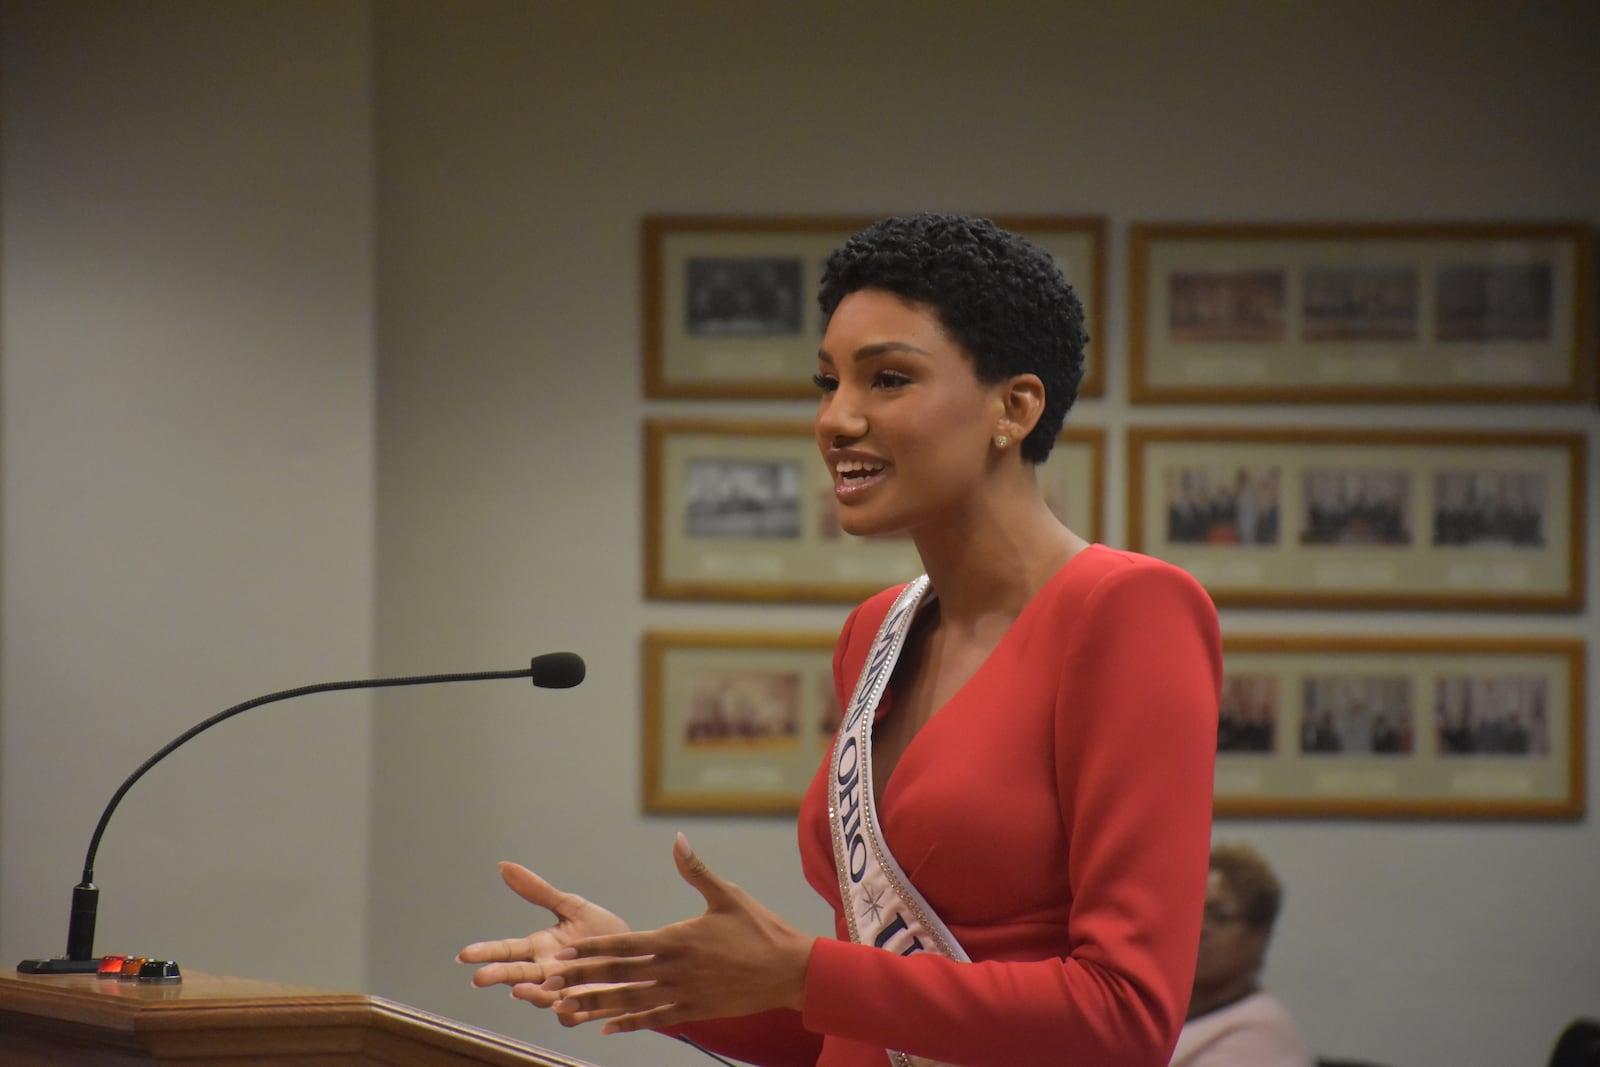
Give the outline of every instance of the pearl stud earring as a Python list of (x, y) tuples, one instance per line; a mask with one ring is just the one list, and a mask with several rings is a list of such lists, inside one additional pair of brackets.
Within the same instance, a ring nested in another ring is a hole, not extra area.
[(1009, 439), (1007, 435), (1001, 434), (997, 434), (993, 439), (995, 447), (999, 449), (1005, 449), (1009, 443)]

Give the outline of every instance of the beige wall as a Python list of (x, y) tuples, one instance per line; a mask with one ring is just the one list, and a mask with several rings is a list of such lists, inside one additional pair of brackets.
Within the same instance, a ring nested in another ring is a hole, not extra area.
[[(681, 827), (711, 864), (811, 930), (827, 919), (799, 876), (789, 819), (645, 817), (638, 813), (639, 634), (651, 627), (833, 628), (843, 612), (829, 607), (649, 603), (641, 598), (640, 421), (649, 414), (806, 414), (808, 405), (644, 402), (639, 374), (637, 220), (651, 211), (868, 212), (916, 208), (1105, 213), (1111, 223), (1109, 316), (1098, 328), (1114, 366), (1124, 349), (1125, 225), (1144, 219), (1600, 218), (1600, 126), (1592, 67), (1600, 26), (1589, 4), (1454, 5), (1447, 24), (1434, 4), (889, 4), (800, 6), (492, 3), (343, 5), (147, 5), (103, 27), (125, 5), (11, 5), (6, 26), (4, 544), (0, 942), (12, 957), (52, 951), (102, 781), (199, 715), (260, 691), (335, 675), (511, 667), (534, 652), (571, 647), (589, 659), (591, 679), (570, 694), (507, 685), (384, 694), (372, 749), (336, 731), (356, 721), (307, 707), (225, 726), (136, 791), (108, 838), (101, 874), (125, 935), (193, 928), (192, 956), (228, 969), (355, 985), (614, 1065), (704, 1062), (662, 1041), (566, 1032), (495, 993), (473, 992), (449, 958), (463, 942), (540, 922), (497, 884), (494, 860), (514, 857), (648, 925), (696, 911), (667, 854)], [(1411, 1067), (1539, 1062), (1564, 1022), (1600, 1002), (1600, 978), (1580, 937), (1600, 891), (1600, 839), (1592, 824), (1228, 823), (1218, 834), (1254, 840), (1279, 866), (1290, 893), (1268, 974), (1319, 1050)], [(106, 403), (69, 428), (51, 406), (71, 397), (46, 334), (65, 318), (94, 333), (77, 377), (102, 376), (128, 320), (166, 307), (126, 265), (110, 299), (61, 298), (48, 316), (33, 296), (70, 232), (96, 254), (154, 206), (216, 239), (185, 313), (232, 329), (226, 339), (149, 343), (124, 394), (153, 374), (210, 387), (184, 401), (175, 429), (248, 522), (203, 539), (181, 517), (196, 479), (168, 451), (134, 451), (158, 503), (142, 525), (123, 518), (128, 469), (95, 475), (88, 456), (66, 469), (94, 489), (56, 520), (46, 490), (71, 449), (115, 458), (168, 411)], [(187, 160), (202, 170), (278, 166), (279, 182), (181, 197), (127, 165), (89, 172), (40, 163), (45, 146), (126, 134), (123, 160), (151, 159), (170, 125), (197, 141), (218, 111), (240, 142)], [(1227, 612), (1228, 630), (1588, 634), (1600, 608), (1576, 616), (1528, 617)], [(1336, 425), (1600, 427), (1593, 410), (1472, 407), (1295, 410), (1284, 419)], [(243, 227), (278, 232), (298, 297), (240, 309), (216, 291), (223, 277), (260, 270), (259, 246), (210, 220), (232, 210)], [(257, 445), (239, 456), (203, 413), (270, 374), (318, 438), (302, 452), (283, 419), (236, 402), (228, 423)], [(1130, 408), (1116, 369), (1107, 395), (1074, 416), (1114, 432), (1139, 423), (1267, 421), (1274, 412)], [(160, 815), (197, 796), (214, 800), (186, 831), (184, 879), (129, 881), (140, 851), (169, 849)], [(272, 843), (231, 841), (256, 823), (220, 803), (243, 790), (262, 811), (302, 792), (281, 773), (292, 753), (319, 797), (277, 819)], [(44, 668), (133, 643), (139, 678), (87, 682)], [(326, 842), (341, 857), (329, 898), (271, 881)], [(297, 513), (282, 470), (308, 454), (319, 476), (345, 486)], [(278, 955), (267, 968), (217, 949), (238, 915)], [(80, 580), (74, 538), (113, 542), (123, 565)], [(183, 896), (226, 881), (236, 890), (191, 923)], [(65, 754), (85, 725), (108, 740), (92, 767)], [(294, 88), (317, 97), (316, 112), (246, 104)], [(1121, 538), (1121, 448), (1111, 449), (1111, 542)], [(79, 783), (68, 800), (37, 808), (38, 786), (54, 773)], [(1590, 443), (1590, 551), (1600, 466)], [(210, 588), (211, 565), (234, 576), (233, 596)], [(282, 361), (296, 348), (337, 354), (296, 366)], [(54, 44), (20, 67), (35, 32)], [(228, 781), (197, 777), (226, 759)], [(145, 102), (114, 122), (113, 101)], [(294, 914), (261, 930), (260, 911)], [(284, 203), (301, 226), (280, 232)]]
[[(0, 965), (64, 952), (69, 903), (97, 817), (120, 781), (159, 747), (211, 713), (274, 690), (368, 674), (373, 661), (374, 387), (370, 13), (364, 4), (8, 3), (4, 10), (3, 305), (0, 619)], [(364, 985), (372, 749), (369, 697), (346, 693), (260, 709), (197, 739), (138, 782), (110, 822), (95, 868), (102, 894), (97, 949), (169, 956), (191, 969)]]

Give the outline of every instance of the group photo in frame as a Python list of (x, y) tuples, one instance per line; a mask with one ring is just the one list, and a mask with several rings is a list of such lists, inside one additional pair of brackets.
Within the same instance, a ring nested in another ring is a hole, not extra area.
[(1507, 223), (1471, 224), (1316, 223), (1312, 224), (1133, 224), (1129, 230), (1129, 338), (1130, 398), (1133, 403), (1516, 402), (1580, 402), (1593, 399), (1597, 369), (1593, 230), (1587, 223)]
[[(889, 586), (915, 579), (923, 570), (914, 544), (908, 535), (863, 538), (844, 533), (838, 523), (831, 476), (819, 453), (812, 423), (793, 421), (655, 418), (645, 422), (645, 589), (647, 598), (856, 603)], [(1081, 535), (1093, 541), (1102, 538), (1104, 430), (1069, 425), (1037, 473), (1041, 493), (1054, 514)]]
[(1174, 563), (1193, 573), (1220, 606), (1319, 608), (1399, 608), (1504, 611), (1578, 611), (1584, 602), (1585, 439), (1580, 432), (1134, 427), (1127, 432), (1129, 547)]
[(1574, 638), (1256, 636), (1230, 635), (1224, 637), (1224, 675), (1219, 722), (1215, 809), (1217, 816), (1366, 816), (1577, 819), (1585, 815), (1585, 644)]
[[(649, 398), (815, 398), (816, 354), (826, 326), (815, 298), (825, 259), (849, 237), (882, 216), (758, 216), (650, 215), (641, 220), (642, 315), (645, 396)], [(1090, 336), (1080, 397), (1095, 397), (1103, 394), (1104, 369), (1098, 337), (1104, 334), (1106, 220), (1100, 216), (993, 216), (995, 224), (1023, 235), (1050, 254), (1085, 306)]]
[(651, 630), (644, 637), (644, 689), (642, 802), (645, 812), (795, 812), (807, 785), (820, 765), (842, 716), (833, 687), (832, 656), (837, 634), (735, 631)]

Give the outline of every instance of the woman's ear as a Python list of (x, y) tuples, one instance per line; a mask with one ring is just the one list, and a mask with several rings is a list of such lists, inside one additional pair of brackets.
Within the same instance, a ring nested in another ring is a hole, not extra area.
[(1041, 379), (1036, 375), (1029, 373), (1014, 376), (1003, 383), (999, 397), (1002, 409), (995, 433), (1007, 435), (1012, 441), (1020, 442), (1032, 432), (1042, 415), (1045, 399), (1044, 387)]

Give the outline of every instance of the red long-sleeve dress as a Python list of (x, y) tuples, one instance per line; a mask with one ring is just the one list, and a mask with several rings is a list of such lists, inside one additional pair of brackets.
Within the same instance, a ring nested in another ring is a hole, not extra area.
[[(848, 942), (829, 834), (824, 765), (801, 804), (799, 834), (805, 876), (834, 909), (837, 939), (817, 938), (809, 957), (802, 1012), (776, 1011), (685, 1028), (697, 1041), (731, 1056), (774, 1067), (886, 1067), (886, 1048), (971, 1066), (1165, 1067), (1184, 1017), (1195, 963), (1208, 861), (1221, 655), (1216, 611), (1204, 590), (1186, 572), (1151, 558), (1094, 545), (1071, 559), (1028, 604), (984, 664), (913, 738), (886, 784), (877, 809), (883, 836), (902, 867), (972, 958), (964, 964), (926, 953), (908, 956)], [(871, 598), (851, 613), (834, 657), (835, 685), (843, 707), (897, 588)], [(892, 684), (877, 715), (893, 715)]]

